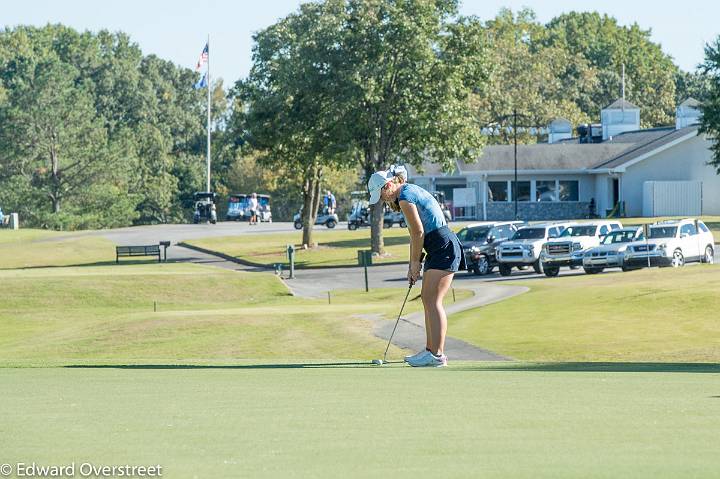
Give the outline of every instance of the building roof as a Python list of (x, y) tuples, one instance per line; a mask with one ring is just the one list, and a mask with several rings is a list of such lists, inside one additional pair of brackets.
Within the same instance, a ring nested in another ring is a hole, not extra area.
[[(621, 145), (605, 143), (585, 144), (559, 143), (561, 144), (544, 144), (518, 145), (518, 168), (522, 170), (571, 170), (588, 169), (605, 160), (616, 156), (626, 149), (628, 145)], [(458, 168), (460, 172), (494, 171), (501, 170), (507, 171), (514, 169), (514, 148), (510, 145), (489, 145), (484, 148), (481, 156), (475, 163), (466, 163), (458, 160)]]
[[(620, 167), (633, 160), (690, 134), (697, 134), (698, 124), (683, 128), (667, 127), (645, 129), (621, 133), (608, 140), (598, 143), (579, 143), (578, 137), (551, 144), (543, 143), (527, 145), (518, 145), (518, 171), (579, 170), (610, 169)], [(456, 171), (449, 173), (443, 172), (439, 165), (428, 162), (423, 164), (422, 173), (415, 168), (409, 167), (409, 176), (452, 176), (460, 174), (514, 170), (514, 145), (489, 145), (483, 148), (482, 154), (474, 163), (467, 163), (458, 159)]]
[(693, 133), (697, 134), (698, 125), (693, 125), (688, 127), (677, 129), (673, 127), (657, 128), (624, 133), (616, 136), (608, 143), (619, 143), (625, 141), (629, 147), (617, 155), (602, 162), (597, 164), (594, 168), (615, 168), (623, 165), (639, 157), (687, 135)]

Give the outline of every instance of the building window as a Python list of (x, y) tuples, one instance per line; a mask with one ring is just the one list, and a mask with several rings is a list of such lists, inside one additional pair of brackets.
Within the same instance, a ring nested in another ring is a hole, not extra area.
[(518, 181), (516, 186), (514, 180), (512, 183), (512, 194), (513, 202), (516, 198), (520, 202), (529, 202), (531, 197), (531, 181)]
[(505, 181), (488, 181), (488, 202), (504, 202), (508, 201), (508, 183)]
[(546, 180), (536, 180), (536, 201), (542, 202), (549, 201), (558, 201), (558, 197), (556, 187), (556, 181), (554, 180), (544, 181)]
[(580, 183), (576, 180), (560, 180), (559, 183), (559, 201), (575, 202), (579, 201), (579, 189), (578, 184)]

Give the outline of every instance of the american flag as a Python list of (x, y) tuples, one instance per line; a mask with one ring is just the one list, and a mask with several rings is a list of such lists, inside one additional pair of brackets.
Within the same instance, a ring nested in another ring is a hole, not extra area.
[(206, 44), (203, 50), (199, 59), (196, 67), (196, 71), (200, 71), (200, 70), (205, 63), (207, 63), (208, 59), (209, 51), (209, 46), (210, 45)]

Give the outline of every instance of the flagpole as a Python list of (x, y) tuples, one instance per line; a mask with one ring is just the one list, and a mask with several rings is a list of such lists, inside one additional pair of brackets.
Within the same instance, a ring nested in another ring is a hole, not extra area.
[(211, 158), (211, 110), (211, 91), (210, 93), (211, 85), (210, 70), (209, 33), (208, 36), (207, 44), (208, 48), (207, 69), (207, 188), (206, 192), (210, 192), (210, 180)]

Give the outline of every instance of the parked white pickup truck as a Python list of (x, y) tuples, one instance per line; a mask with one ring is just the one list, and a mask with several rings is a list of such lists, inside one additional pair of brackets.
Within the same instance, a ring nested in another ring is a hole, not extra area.
[(510, 276), (513, 267), (524, 268), (532, 265), (536, 273), (542, 274), (542, 266), (539, 260), (541, 247), (547, 241), (552, 238), (559, 236), (565, 228), (567, 224), (561, 223), (555, 224), (545, 224), (526, 226), (518, 229), (510, 240), (500, 244), (496, 251), (497, 259), (499, 267), (499, 271), (502, 276)]
[(695, 219), (684, 219), (659, 222), (650, 226), (647, 241), (641, 241), (635, 242), (628, 246), (625, 252), (624, 261), (626, 268), (636, 268), (646, 266), (666, 266), (681, 267), (687, 262), (699, 261), (705, 263), (714, 263), (714, 238), (708, 227), (702, 221)]
[(549, 277), (557, 276), (561, 267), (566, 266), (576, 268), (582, 266), (584, 251), (588, 249), (599, 245), (601, 240), (611, 231), (622, 228), (622, 224), (618, 221), (597, 221), (590, 223), (581, 223), (569, 225), (558, 238), (550, 239), (543, 245), (540, 260), (545, 275)]

